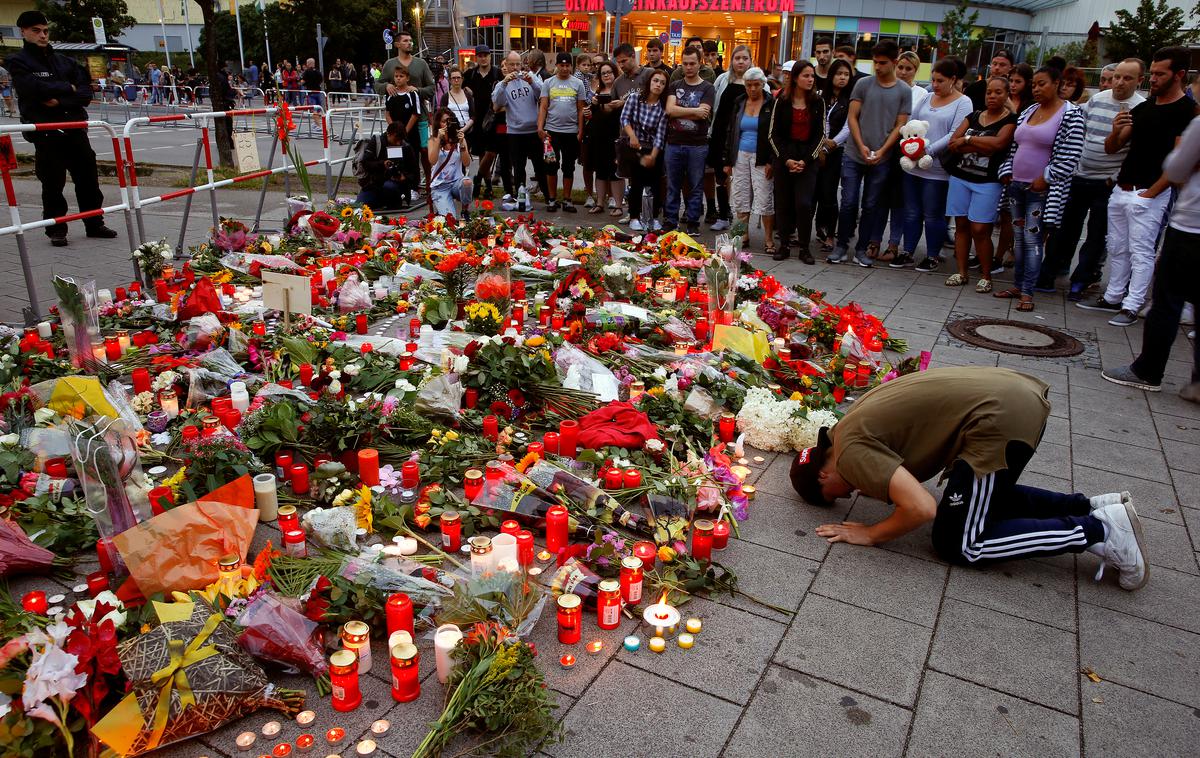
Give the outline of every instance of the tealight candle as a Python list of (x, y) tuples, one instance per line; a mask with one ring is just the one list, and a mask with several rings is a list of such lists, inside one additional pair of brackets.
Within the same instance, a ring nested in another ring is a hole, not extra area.
[(565, 654), (559, 658), (560, 667), (568, 669), (574, 666), (576, 662), (575, 656), (571, 654)]
[(276, 721), (268, 721), (261, 727), (261, 732), (264, 737), (273, 737), (279, 734), (282, 728), (280, 722)]
[(359, 755), (364, 756), (373, 754), (377, 748), (377, 743), (373, 740), (369, 739), (365, 739), (356, 744), (356, 753)]
[(337, 745), (345, 738), (346, 734), (345, 729), (338, 727), (333, 727), (326, 731), (326, 740), (329, 745)]
[(700, 632), (702, 628), (702, 623), (700, 619), (692, 617), (688, 619), (685, 624), (687, 632), (694, 635)]
[(247, 731), (239, 734), (235, 739), (235, 743), (239, 750), (245, 752), (250, 750), (256, 740), (256, 735), (252, 732)]
[(666, 643), (662, 637), (652, 637), (648, 643), (648, 647), (652, 652), (660, 654), (665, 651)]
[(626, 651), (635, 652), (640, 648), (641, 644), (640, 638), (634, 635), (624, 637), (623, 646)]
[(588, 653), (594, 655), (598, 654), (603, 648), (603, 642), (599, 640), (595, 640), (588, 643), (586, 646)]
[(693, 647), (694, 643), (694, 639), (693, 634), (683, 633), (678, 636), (677, 641), (678, 646), (683, 649), (689, 649)]
[(742, 493), (746, 496), (747, 500), (752, 501), (755, 499), (756, 493), (756, 487), (748, 485), (742, 487)]
[(297, 714), (295, 718), (298, 725), (302, 726), (306, 726), (310, 724), (315, 720), (316, 716), (315, 712), (311, 710), (306, 710)]
[(285, 742), (276, 744), (272, 751), (272, 755), (275, 758), (287, 758), (292, 752), (292, 744)]
[(380, 719), (373, 722), (370, 729), (373, 734), (378, 735), (385, 734), (390, 728), (390, 721), (386, 719)]
[(306, 733), (296, 738), (295, 745), (298, 751), (302, 752), (306, 752), (312, 748), (315, 743), (315, 739), (314, 735)]

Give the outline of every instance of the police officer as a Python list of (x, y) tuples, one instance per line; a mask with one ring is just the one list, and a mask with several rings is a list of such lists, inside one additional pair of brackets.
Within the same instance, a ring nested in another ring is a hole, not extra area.
[[(86, 106), (92, 101), (91, 79), (87, 71), (72, 59), (53, 50), (49, 43), (48, 19), (40, 10), (22, 12), (16, 21), (24, 39), (23, 49), (6, 60), (17, 92), (22, 122), (35, 124), (87, 120)], [(67, 171), (72, 176), (80, 212), (103, 207), (103, 197), (98, 183), (95, 154), (89, 143), (86, 129), (65, 130), (28, 132), (24, 135), (35, 147), (36, 174), (42, 185), (43, 218), (55, 218), (66, 214), (68, 209), (63, 193)], [(87, 237), (114, 239), (118, 234), (106, 226), (101, 215), (84, 219)], [(54, 246), (67, 246), (66, 225), (60, 223), (47, 227), (47, 234)]]

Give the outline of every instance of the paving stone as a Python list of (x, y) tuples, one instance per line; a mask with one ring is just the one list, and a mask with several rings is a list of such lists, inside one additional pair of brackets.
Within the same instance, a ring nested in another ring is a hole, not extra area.
[(930, 670), (924, 679), (906, 754), (910, 758), (945, 756), (951, 745), (956, 757), (1028, 756), (1040, 758), (1051, 756), (1077, 756), (1080, 752), (1078, 719), (1047, 708), (1008, 696), (987, 688)]
[[(620, 626), (614, 630), (603, 630), (598, 627), (595, 607), (583, 610), (583, 632), (580, 644), (569, 645), (558, 642), (556, 609), (553, 598), (550, 598), (531, 636), (531, 640), (536, 645), (543, 674), (550, 687), (577, 698), (621, 647), (624, 637), (637, 631), (639, 623), (637, 619), (622, 618)], [(570, 653), (576, 657), (575, 666), (564, 670), (558, 662), (562, 655)], [(587, 651), (585, 645), (597, 640), (603, 643), (602, 651), (594, 654)]]
[(1073, 573), (1032, 560), (1016, 560), (980, 568), (957, 566), (951, 567), (946, 596), (1015, 616), (1049, 625), (1071, 632), (1076, 630), (1075, 605), (1075, 586)]
[(1170, 480), (1173, 484), (1180, 504), (1194, 508), (1200, 508), (1200, 475), (1178, 470), (1170, 470)]
[(1043, 625), (948, 598), (944, 603), (929, 662), (930, 668), (1063, 711), (1075, 713), (1078, 708), (1075, 685), (1075, 635)]
[(1196, 445), (1200, 443), (1200, 420), (1155, 413), (1153, 416), (1156, 427), (1161, 437), (1165, 439), (1175, 440)]
[(812, 587), (812, 592), (857, 606), (930, 627), (935, 624), (947, 573), (947, 567), (894, 552), (840, 543), (832, 546)]
[(1181, 509), (1177, 502), (1176, 491), (1169, 482), (1151, 480), (1105, 470), (1077, 465), (1074, 468), (1074, 478), (1089, 497), (1104, 493), (1128, 491), (1131, 495), (1139, 516), (1177, 524), (1182, 523)]
[(1158, 393), (1148, 393), (1147, 400), (1150, 408), (1153, 412), (1193, 419), (1200, 419), (1200, 404), (1181, 399), (1178, 394), (1180, 389), (1188, 384), (1188, 380), (1169, 377), (1164, 380), (1162, 391)]
[(1146, 542), (1149, 563), (1153, 566), (1163, 566), (1191, 574), (1199, 573), (1192, 547), (1186, 528), (1181, 525), (1170, 524), (1149, 519), (1141, 519)]
[[(740, 590), (764, 602), (792, 611), (796, 610), (820, 567), (818, 562), (799, 557), (793, 554), (762, 546), (741, 539), (731, 539), (727, 550), (714, 552), (714, 559), (737, 573)], [(777, 612), (741, 594), (732, 596), (722, 593), (708, 599), (785, 623), (791, 622), (792, 615)]]
[(814, 560), (823, 559), (830, 544), (815, 534), (816, 527), (822, 524), (843, 520), (850, 509), (850, 500), (842, 500), (830, 508), (809, 505), (797, 499), (785, 498), (761, 492), (752, 505), (752, 517), (740, 525), (741, 539)]
[[(566, 738), (564, 742), (546, 747), (543, 752), (562, 758), (594, 758), (598, 755), (629, 756), (652, 754), (657, 758), (714, 756), (719, 753), (733, 729), (742, 708), (738, 706), (615, 660), (605, 669), (565, 718)], [(646, 742), (653, 740), (652, 749)]]
[(1069, 420), (1051, 416), (1048, 418), (1042, 439), (1043, 442), (1064, 445), (1070, 445), (1071, 423)]
[(1167, 481), (1167, 469), (1162, 454), (1158, 451), (1106, 440), (1072, 434), (1072, 459), (1075, 464), (1160, 481)]
[(1084, 435), (1104, 441), (1110, 440), (1157, 450), (1161, 448), (1159, 434), (1152, 419), (1147, 416), (1142, 417), (1099, 413), (1086, 413), (1076, 412), (1072, 417), (1071, 432), (1078, 435)]
[(1033, 457), (1027, 465), (1026, 470), (1033, 472), (1060, 478), (1065, 478), (1071, 471), (1072, 448), (1067, 445), (1058, 445), (1043, 441), (1038, 447)]
[(1194, 550), (1200, 550), (1200, 509), (1184, 507), (1179, 509), (1189, 533), (1192, 544)]
[(1026, 486), (1034, 487), (1060, 493), (1070, 493), (1074, 491), (1071, 480), (1025, 470), (1021, 475), (1019, 480), (1019, 484)]
[[(878, 546), (884, 550), (893, 551), (925, 560), (944, 564), (932, 547), (932, 523), (927, 523), (900, 537)], [(854, 506), (845, 519), (868, 524), (874, 524), (891, 515), (894, 510), (893, 506), (860, 494), (854, 499)], [(940, 493), (936, 493), (934, 499), (940, 499)], [(927, 485), (926, 489), (933, 489)]]
[(932, 631), (925, 627), (809, 593), (774, 658), (778, 664), (908, 707), (914, 702)]
[(1200, 635), (1082, 602), (1079, 607), (1080, 628), (1079, 645), (1081, 666), (1090, 668), (1103, 679), (1131, 687), (1193, 707), (1200, 707), (1200, 689), (1195, 685), (1200, 679)]
[(1162, 442), (1162, 448), (1170, 468), (1195, 473), (1200, 473), (1200, 445), (1193, 444), (1165, 438)]
[(1073, 409), (1087, 413), (1094, 413), (1101, 411), (1106, 415), (1130, 416), (1139, 419), (1149, 419), (1149, 411), (1144, 392), (1113, 384), (1117, 391), (1092, 389), (1072, 386), (1070, 392), (1070, 403)]
[(931, 362), (932, 366), (996, 366), (996, 355), (988, 351), (963, 347), (936, 346), (934, 350)]
[(771, 666), (723, 753), (728, 758), (758, 758), (762, 756), (806, 755), (829, 756), (884, 756), (901, 754), (911, 714), (905, 709), (782, 667)]
[(1094, 683), (1084, 677), (1082, 681), (1083, 703), (1083, 737), (1088, 754), (1101, 756), (1175, 756), (1194, 755), (1200, 740), (1200, 716), (1195, 708), (1166, 700), (1108, 681)]
[(1080, 601), (1200, 634), (1200, 577), (1161, 567), (1153, 567), (1150, 581), (1141, 589), (1135, 592), (1121, 590), (1112, 576), (1099, 583), (1094, 581), (1094, 564), (1081, 562), (1077, 574)]
[(743, 611), (701, 599), (694, 599), (679, 609), (684, 620), (694, 616), (702, 621), (704, 629), (695, 637), (695, 646), (689, 650), (680, 649), (673, 638), (668, 638), (666, 650), (660, 654), (649, 651), (647, 644), (654, 630), (644, 625), (637, 633), (642, 637), (642, 647), (634, 653), (621, 649), (617, 656), (620, 661), (721, 698), (744, 704), (750, 700), (756, 685), (786, 630), (784, 625)]

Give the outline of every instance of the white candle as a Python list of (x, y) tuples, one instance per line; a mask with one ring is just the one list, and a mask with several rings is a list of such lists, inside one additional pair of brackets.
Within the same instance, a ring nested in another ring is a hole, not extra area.
[(39, 337), (43, 339), (51, 339), (53, 331), (51, 323), (47, 321), (38, 322), (37, 328)]
[(278, 511), (277, 488), (276, 479), (273, 473), (257, 474), (253, 479), (253, 484), (256, 506), (260, 512), (259, 519), (262, 523), (276, 520)]
[(159, 398), (161, 409), (172, 419), (178, 417), (179, 413), (179, 403), (177, 394), (173, 391), (161, 393)]
[(235, 381), (230, 386), (232, 407), (241, 413), (245, 413), (248, 410), (250, 402), (246, 385), (243, 381)]
[(327, 283), (335, 279), (335, 269), (331, 266), (326, 266), (321, 269), (323, 283)]
[(438, 628), (435, 635), (435, 655), (438, 681), (443, 684), (447, 683), (452, 663), (449, 652), (461, 641), (463, 635), (459, 627), (453, 624), (445, 624)]
[(499, 568), (509, 563), (511, 563), (518, 566), (516, 538), (510, 534), (501, 533), (492, 538), (492, 544), (493, 550), (492, 557), (493, 565)]
[(389, 651), (397, 645), (402, 644), (413, 644), (412, 636), (407, 630), (397, 630), (390, 635), (388, 641), (388, 647)]

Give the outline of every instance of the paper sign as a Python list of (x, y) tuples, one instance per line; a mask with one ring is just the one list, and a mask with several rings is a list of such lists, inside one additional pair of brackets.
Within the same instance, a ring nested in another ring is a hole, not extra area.
[(263, 300), (265, 308), (293, 313), (310, 315), (312, 311), (311, 294), (311, 280), (307, 277), (264, 271), (262, 275), (263, 285)]
[(387, 159), (404, 159), (404, 146), (389, 146), (387, 149)]
[(256, 135), (250, 132), (234, 133), (234, 140), (235, 156), (239, 173), (248, 173), (260, 170), (261, 165)]

